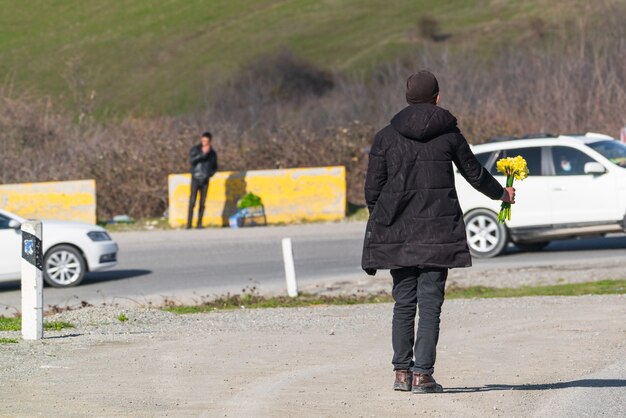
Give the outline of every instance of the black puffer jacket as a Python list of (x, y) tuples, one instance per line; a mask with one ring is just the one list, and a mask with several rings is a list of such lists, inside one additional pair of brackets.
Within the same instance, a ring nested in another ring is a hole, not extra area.
[(213, 148), (206, 154), (203, 153), (201, 144), (196, 144), (190, 149), (189, 156), (191, 167), (192, 178), (200, 182), (208, 181), (210, 177), (212, 177), (218, 169), (217, 159), (217, 155)]
[(466, 267), (472, 265), (466, 239), (465, 225), (457, 196), (452, 161), (472, 186), (492, 199), (500, 199), (503, 194), (503, 188), (477, 160), (457, 126), (456, 118), (447, 110), (431, 104), (418, 104), (406, 107), (394, 117), (389, 125), (377, 133), (369, 157), (369, 163), (365, 185), (365, 197), (370, 213), (366, 231), (362, 261), (362, 268), (370, 274), (374, 274), (376, 269), (387, 269), (416, 266), (447, 267)]

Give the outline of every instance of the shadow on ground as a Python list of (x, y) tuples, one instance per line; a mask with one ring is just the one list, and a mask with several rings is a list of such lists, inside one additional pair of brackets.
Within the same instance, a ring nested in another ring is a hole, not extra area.
[(482, 392), (495, 391), (526, 390), (526, 391), (543, 390), (563, 389), (570, 388), (598, 388), (621, 387), (626, 387), (626, 380), (620, 379), (583, 379), (566, 382), (543, 384), (509, 385), (497, 384), (474, 387), (454, 388), (447, 388), (444, 392), (449, 393)]
[[(620, 236), (598, 237), (561, 240), (553, 240), (548, 246), (541, 250), (533, 252), (563, 252), (599, 250), (626, 249), (626, 236)], [(507, 250), (500, 257), (512, 256), (522, 253), (531, 253), (534, 251), (522, 251), (513, 244), (509, 244)]]
[(53, 339), (62, 339), (71, 338), (80, 337), (84, 335), (83, 333), (76, 333), (60, 335), (55, 335), (49, 336), (44, 334), (44, 338), (48, 340)]
[[(78, 286), (86, 286), (93, 284), (112, 281), (129, 279), (152, 274), (152, 270), (140, 269), (126, 269), (124, 270), (114, 270), (108, 271), (87, 273), (83, 282)], [(16, 280), (0, 283), (0, 292), (7, 291), (13, 291), (20, 290), (20, 280), (16, 278)]]
[(140, 269), (127, 269), (123, 270), (115, 270), (99, 272), (95, 272), (86, 274), (83, 284), (92, 284), (111, 281), (122, 280), (138, 277), (146, 275), (152, 274), (152, 270)]

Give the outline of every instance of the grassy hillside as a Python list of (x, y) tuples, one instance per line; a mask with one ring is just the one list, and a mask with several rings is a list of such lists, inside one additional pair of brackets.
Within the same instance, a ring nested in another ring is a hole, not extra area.
[[(474, 0), (438, 2), (363, 0), (208, 1), (186, 0), (109, 0), (107, 7), (93, 0), (32, 0), (24, 4), (0, 0), (0, 175), (1, 183), (95, 178), (98, 186), (98, 215), (101, 220), (120, 213), (135, 217), (160, 216), (167, 207), (167, 174), (188, 171), (187, 151), (202, 130), (212, 130), (223, 170), (240, 170), (341, 165), (347, 169), (348, 201), (363, 204), (363, 184), (372, 137), (404, 104), (404, 78), (415, 69), (425, 66), (434, 70), (442, 84), (442, 105), (458, 117), (460, 128), (473, 144), (491, 136), (543, 132), (600, 132), (617, 134), (624, 123), (623, 111), (626, 107), (626, 43), (626, 5), (623, 0), (606, 0), (585, 4), (580, 0)], [(435, 36), (416, 36), (426, 11), (440, 27)], [(340, 73), (366, 73), (366, 77), (342, 77)], [(275, 53), (286, 46), (292, 53)]]
[(38, 95), (60, 96), (69, 105), (85, 107), (103, 114), (122, 114), (129, 111), (168, 114), (186, 112), (201, 104), (213, 86), (255, 56), (285, 47), (321, 66), (341, 72), (363, 71), (378, 65), (393, 57), (415, 53), (424, 40), (415, 35), (418, 17), (427, 13), (440, 23), (441, 33), (451, 35), (443, 44), (459, 49), (480, 44), (484, 48), (515, 39), (522, 40), (573, 14), (572, 1), (529, 0), (525, 1), (501, 0), (295, 0), (56, 0), (32, 0), (25, 2), (0, 0), (0, 83)]

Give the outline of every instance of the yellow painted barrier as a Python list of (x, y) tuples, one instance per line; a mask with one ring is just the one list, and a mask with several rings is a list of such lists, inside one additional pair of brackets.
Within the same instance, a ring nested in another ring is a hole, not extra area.
[(48, 182), (0, 185), (0, 208), (14, 213), (24, 218), (31, 219), (48, 219), (77, 221), (96, 224), (96, 187), (95, 180), (81, 180), (77, 181)]
[[(304, 221), (328, 221), (344, 219), (346, 209), (346, 184), (345, 167), (332, 167), (247, 171), (237, 172), (218, 172), (210, 181), (203, 219), (203, 225), (222, 226), (228, 225), (228, 218), (237, 212), (236, 202), (247, 193), (251, 192), (261, 197), (264, 205), (268, 224), (289, 223)], [(168, 180), (169, 208), (169, 222), (172, 227), (184, 226), (187, 222), (191, 174), (170, 174)], [(194, 226), (196, 225), (197, 203), (194, 212)]]

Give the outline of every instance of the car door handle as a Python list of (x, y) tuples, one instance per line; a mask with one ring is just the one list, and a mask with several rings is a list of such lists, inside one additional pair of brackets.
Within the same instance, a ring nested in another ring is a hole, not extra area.
[(566, 187), (560, 186), (559, 187), (555, 187), (554, 186), (553, 191), (565, 191), (567, 190)]

